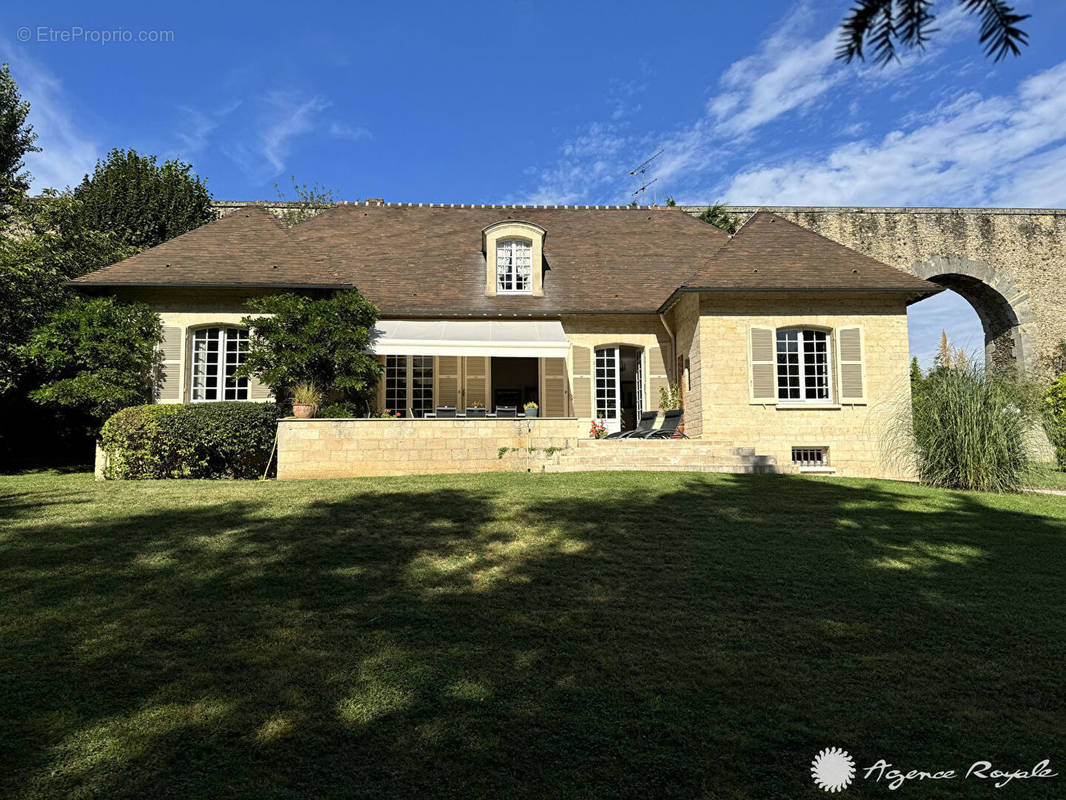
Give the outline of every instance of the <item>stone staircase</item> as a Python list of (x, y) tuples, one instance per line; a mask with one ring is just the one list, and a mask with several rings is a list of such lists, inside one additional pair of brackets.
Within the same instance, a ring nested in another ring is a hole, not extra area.
[(773, 457), (756, 455), (754, 448), (734, 447), (732, 442), (716, 440), (604, 440), (580, 439), (575, 447), (555, 453), (544, 467), (544, 472), (613, 471), (681, 471), (735, 473), (772, 473), (790, 471), (779, 467)]

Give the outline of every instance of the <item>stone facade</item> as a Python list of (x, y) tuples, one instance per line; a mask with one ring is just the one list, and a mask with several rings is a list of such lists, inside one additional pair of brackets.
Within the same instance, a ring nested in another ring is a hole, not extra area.
[[(738, 206), (727, 209), (741, 221), (763, 208), (851, 248), (958, 292), (973, 305), (985, 328), (987, 362), (1046, 375), (1049, 359), (1066, 337), (1066, 251), (1066, 209), (889, 208), (869, 207), (760, 207)], [(706, 207), (690, 207), (685, 209), (697, 215)]]
[(279, 422), (277, 469), (278, 479), (374, 476), (394, 476), (434, 473), (460, 473), (541, 471), (557, 450), (575, 447), (578, 439), (588, 434), (584, 423), (572, 418), (562, 419), (438, 419), (399, 420), (393, 419), (286, 419)]

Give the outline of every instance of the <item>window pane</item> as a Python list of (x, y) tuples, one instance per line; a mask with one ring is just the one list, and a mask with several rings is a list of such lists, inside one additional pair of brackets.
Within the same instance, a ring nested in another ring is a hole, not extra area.
[(387, 355), (386, 360), (385, 408), (389, 411), (401, 413), (406, 417), (407, 399), (407, 356), (395, 355)]
[(530, 244), (522, 241), (506, 241), (497, 243), (497, 292), (528, 293), (532, 291), (532, 248)]
[(830, 396), (829, 385), (828, 337), (824, 331), (803, 331), (804, 370), (804, 398), (810, 400), (828, 400)]
[(777, 331), (777, 361), (778, 397), (782, 400), (796, 400), (801, 398), (800, 390), (799, 331)]

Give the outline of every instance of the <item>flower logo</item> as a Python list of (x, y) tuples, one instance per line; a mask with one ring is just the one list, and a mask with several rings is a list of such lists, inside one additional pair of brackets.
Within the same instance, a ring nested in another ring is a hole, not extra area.
[(811, 764), (811, 773), (814, 783), (820, 788), (827, 792), (837, 792), (847, 787), (854, 780), (855, 771), (853, 758), (845, 751), (839, 748), (834, 747), (824, 749), (816, 755)]

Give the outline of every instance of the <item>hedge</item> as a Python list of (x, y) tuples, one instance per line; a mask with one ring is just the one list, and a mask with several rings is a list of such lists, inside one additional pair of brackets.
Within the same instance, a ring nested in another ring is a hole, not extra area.
[(101, 445), (108, 458), (105, 477), (112, 479), (211, 478), (251, 479), (263, 475), (270, 457), (281, 409), (275, 403), (234, 403), (220, 402), (185, 405), (148, 405), (131, 407), (118, 412), (108, 419), (101, 432)]

